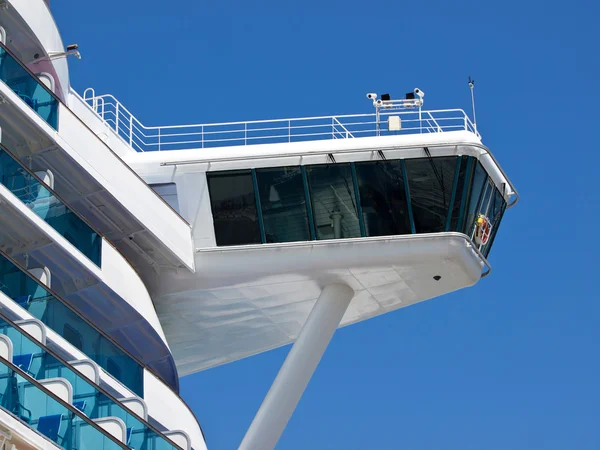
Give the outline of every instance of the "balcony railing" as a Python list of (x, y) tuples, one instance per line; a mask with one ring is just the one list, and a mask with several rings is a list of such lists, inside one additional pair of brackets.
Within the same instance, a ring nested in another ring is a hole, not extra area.
[(45, 387), (28, 373), (22, 370), (16, 365), (0, 356), (0, 390), (3, 394), (0, 398), (0, 407), (12, 414), (64, 449), (71, 450), (89, 448), (107, 450), (128, 449), (125, 445), (95, 423), (82, 412), (62, 399)]
[(0, 334), (6, 335), (11, 341), (13, 349), (13, 363), (22, 362), (21, 368), (38, 381), (59, 377), (69, 381), (73, 390), (73, 405), (91, 419), (98, 419), (108, 417), (117, 417), (123, 420), (127, 429), (128, 446), (137, 449), (147, 448), (157, 450), (175, 450), (179, 448), (169, 441), (168, 438), (153, 428), (145, 421), (135, 415), (123, 406), (120, 402), (98, 386), (94, 385), (85, 377), (63, 360), (59, 359), (51, 350), (34, 340), (15, 324), (0, 314)]
[[(96, 96), (93, 89), (87, 89), (84, 94), (84, 99), (99, 116), (128, 144), (138, 152), (169, 150), (209, 148), (229, 146), (339, 139), (404, 134), (437, 133), (464, 130), (478, 134), (476, 128), (463, 110), (457, 109), (424, 111), (420, 110), (389, 111), (384, 109), (378, 114), (362, 114), (238, 122), (149, 127), (145, 126), (123, 105), (113, 95), (104, 95)], [(388, 131), (388, 120), (389, 116), (399, 116), (400, 130)]]
[(43, 285), (27, 273), (23, 271), (10, 259), (0, 251), (0, 291), (13, 300), (32, 315), (88, 356), (108, 373), (137, 395), (143, 398), (143, 366), (139, 363), (117, 344), (50, 291)]
[(16, 158), (4, 146), (0, 145), (0, 183), (8, 189), (29, 208), (64, 237), (94, 263), (99, 267), (101, 266), (101, 251), (102, 239), (98, 233), (63, 202), (56, 195), (46, 184)]
[(4, 44), (0, 43), (0, 81), (2, 81), (45, 121), (53, 128), (57, 131), (58, 123), (58, 106), (59, 102), (52, 92), (8, 50)]

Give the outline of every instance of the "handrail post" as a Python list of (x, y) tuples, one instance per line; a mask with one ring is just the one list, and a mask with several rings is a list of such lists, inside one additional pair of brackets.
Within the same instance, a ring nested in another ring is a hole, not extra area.
[(201, 128), (201, 148), (204, 148), (204, 125), (202, 125)]
[(119, 104), (117, 101), (115, 108), (115, 129), (118, 135), (119, 131)]
[(133, 121), (133, 117), (130, 113), (129, 128), (129, 145), (132, 146), (133, 134), (132, 129)]
[(245, 122), (244, 125), (244, 145), (247, 145), (247, 122)]
[(161, 149), (161, 132), (160, 134), (161, 129), (159, 126), (158, 131), (158, 151), (162, 150)]
[(288, 142), (291, 142), (291, 119), (288, 119)]

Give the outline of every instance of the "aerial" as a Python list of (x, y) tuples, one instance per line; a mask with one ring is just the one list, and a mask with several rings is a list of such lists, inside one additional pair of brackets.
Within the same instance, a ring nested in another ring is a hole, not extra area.
[(595, 189), (598, 69), (596, 57), (598, 6), (591, 2), (430, 2), (426, 4), (346, 2), (130, 1), (117, 4), (44, 0), (0, 0), (0, 448), (243, 449), (600, 449), (599, 296), (595, 288), (597, 203)]

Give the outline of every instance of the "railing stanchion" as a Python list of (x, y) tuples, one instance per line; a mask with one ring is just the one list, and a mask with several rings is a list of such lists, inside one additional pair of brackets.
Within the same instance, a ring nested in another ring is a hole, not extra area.
[(161, 128), (158, 128), (158, 151), (162, 150), (161, 149)]
[(244, 145), (247, 145), (247, 123), (244, 123)]
[(119, 104), (117, 101), (115, 108), (115, 129), (118, 135), (119, 133)]
[(291, 120), (288, 120), (288, 142), (291, 142)]
[(129, 145), (132, 146), (133, 136), (133, 117), (130, 113), (129, 128)]

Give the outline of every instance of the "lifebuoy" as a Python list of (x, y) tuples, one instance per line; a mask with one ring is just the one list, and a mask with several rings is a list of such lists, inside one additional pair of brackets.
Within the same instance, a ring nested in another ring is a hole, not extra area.
[(492, 225), (489, 219), (484, 215), (480, 214), (476, 220), (474, 237), (475, 241), (478, 245), (485, 245), (488, 243), (491, 233), (492, 229)]

